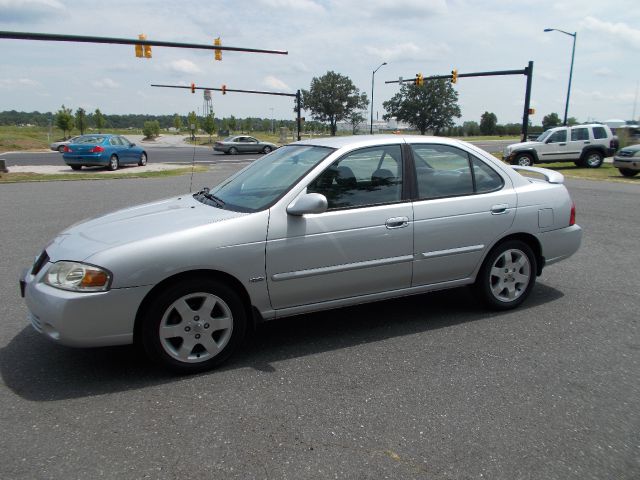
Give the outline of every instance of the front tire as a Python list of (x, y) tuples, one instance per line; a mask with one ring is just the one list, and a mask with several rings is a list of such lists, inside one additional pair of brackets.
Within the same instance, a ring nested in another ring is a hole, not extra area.
[(147, 163), (147, 156), (145, 152), (141, 153), (138, 164), (138, 166), (145, 166)]
[(117, 156), (116, 155), (112, 155), (109, 160), (107, 167), (108, 170), (113, 171), (117, 170), (119, 167), (119, 161)]
[(525, 243), (519, 240), (510, 240), (495, 246), (486, 258), (479, 272), (475, 284), (475, 288), (481, 299), (488, 307), (497, 310), (509, 310), (517, 307), (526, 299), (535, 284), (537, 268), (536, 258), (531, 248)]
[(533, 166), (534, 162), (533, 157), (529, 154), (520, 154), (513, 160), (512, 165), (525, 166)]
[(632, 177), (636, 176), (639, 172), (640, 171), (629, 169), (623, 168), (619, 168), (619, 171), (623, 176), (631, 178)]
[(80, 171), (82, 167), (81, 165), (70, 165), (71, 169), (75, 171)]
[(263, 150), (263, 153), (266, 154), (270, 153), (272, 150), (273, 149), (269, 146), (265, 146)]
[(59, 153), (63, 153), (64, 151), (65, 146), (64, 145), (60, 145), (57, 149), (57, 150)]
[(180, 373), (193, 373), (207, 370), (225, 361), (240, 344), (245, 334), (247, 321), (247, 314), (239, 295), (226, 285), (212, 279), (196, 278), (171, 285), (157, 294), (150, 308), (143, 317), (140, 337), (144, 350), (152, 360)]

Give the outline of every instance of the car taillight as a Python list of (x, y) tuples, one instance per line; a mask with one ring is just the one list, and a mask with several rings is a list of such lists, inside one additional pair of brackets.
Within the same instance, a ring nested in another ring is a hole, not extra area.
[(100, 146), (95, 146), (88, 151), (91, 153), (99, 153), (104, 151), (104, 148)]
[(66, 153), (72, 152), (72, 150), (66, 145), (65, 144), (63, 151)]
[(576, 209), (575, 204), (573, 201), (572, 204), (570, 216), (570, 226), (571, 226), (575, 225), (576, 221)]

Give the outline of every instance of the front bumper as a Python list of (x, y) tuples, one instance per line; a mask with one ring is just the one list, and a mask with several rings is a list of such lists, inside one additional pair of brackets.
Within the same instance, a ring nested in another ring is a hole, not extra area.
[(574, 225), (568, 227), (537, 234), (537, 237), (540, 242), (542, 250), (542, 254), (545, 259), (545, 266), (558, 262), (567, 258), (577, 252), (581, 244), (582, 236), (582, 228), (578, 225)]
[(614, 157), (613, 166), (616, 168), (622, 168), (636, 171), (640, 170), (640, 157), (618, 157)]
[(121, 345), (133, 343), (133, 333), (136, 314), (142, 301), (153, 286), (114, 289), (104, 292), (81, 293), (62, 290), (47, 285), (40, 280), (51, 264), (47, 264), (40, 273), (34, 276), (27, 270), (20, 280), (20, 286), (28, 308), (27, 318), (36, 330), (57, 343), (77, 347), (88, 347)]

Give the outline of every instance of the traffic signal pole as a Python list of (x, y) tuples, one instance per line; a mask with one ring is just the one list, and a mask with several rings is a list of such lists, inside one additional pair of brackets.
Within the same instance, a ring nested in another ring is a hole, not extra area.
[[(525, 95), (524, 110), (522, 128), (522, 140), (526, 141), (528, 130), (531, 91), (533, 74), (533, 61), (529, 61), (528, 66), (520, 70), (509, 70), (467, 73), (457, 73), (457, 78), (495, 76), (518, 75), (525, 75), (527, 78)], [(437, 75), (424, 77), (419, 73), (421, 82), (432, 80), (445, 79), (453, 80), (453, 74), (443, 75)], [(416, 83), (416, 78), (403, 79), (402, 77), (398, 80), (386, 81), (385, 84), (400, 83)]]

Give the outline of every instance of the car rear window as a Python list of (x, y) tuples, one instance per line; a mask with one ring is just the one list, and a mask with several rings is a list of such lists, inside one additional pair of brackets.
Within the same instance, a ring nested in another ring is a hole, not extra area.
[(105, 137), (99, 136), (88, 136), (78, 139), (76, 143), (81, 144), (98, 144), (103, 142)]
[(600, 139), (607, 138), (607, 133), (604, 127), (593, 127), (593, 134), (595, 139)]

